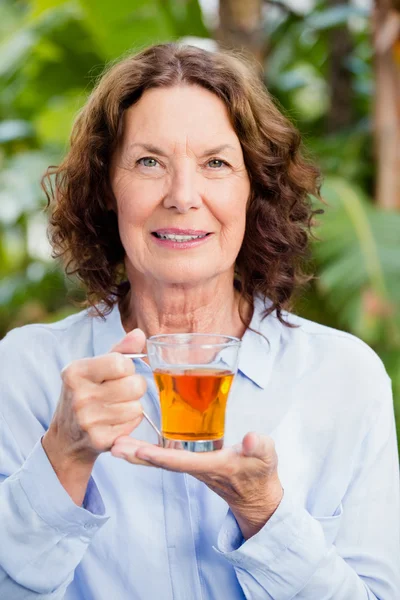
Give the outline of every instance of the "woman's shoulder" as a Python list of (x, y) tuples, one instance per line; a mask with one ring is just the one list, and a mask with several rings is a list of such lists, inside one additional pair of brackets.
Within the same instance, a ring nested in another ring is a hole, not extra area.
[(38, 323), (21, 326), (10, 330), (0, 342), (0, 355), (3, 365), (12, 362), (29, 359), (30, 363), (46, 360), (49, 367), (51, 362), (67, 361), (78, 354), (86, 355), (91, 341), (92, 319), (87, 310), (85, 310), (52, 323)]
[(0, 342), (0, 377), (1, 401), (0, 417), (7, 425), (7, 429), (12, 432), (12, 437), (26, 456), (36, 440), (40, 437), (50, 421), (58, 401), (61, 385), (61, 370), (79, 354), (86, 355), (91, 343), (91, 317), (84, 311), (53, 323), (31, 324), (12, 329)]
[(318, 395), (321, 401), (322, 395), (328, 398), (335, 397), (337, 405), (345, 409), (347, 415), (351, 409), (355, 415), (366, 414), (377, 414), (385, 405), (385, 410), (391, 411), (393, 407), (390, 378), (380, 357), (370, 346), (357, 337), (347, 332), (323, 325), (293, 314), (286, 314), (287, 321), (295, 327), (281, 326), (281, 342), (290, 357), (289, 363), (298, 370), (297, 374), (312, 382), (312, 387), (319, 390)]
[(298, 356), (305, 357), (310, 361), (315, 357), (319, 358), (320, 363), (327, 362), (334, 365), (342, 363), (351, 364), (357, 363), (372, 366), (377, 370), (384, 373), (385, 369), (381, 359), (373, 349), (364, 341), (351, 333), (313, 321), (293, 312), (282, 311), (282, 320), (278, 319), (276, 311), (272, 312), (267, 318), (263, 319), (262, 316), (264, 309), (269, 307), (270, 301), (257, 297), (255, 303), (256, 312), (254, 320), (255, 328), (268, 339), (279, 340), (278, 345), (285, 347), (278, 350), (282, 353), (289, 352)]
[(385, 371), (382, 361), (375, 351), (364, 341), (351, 333), (318, 323), (292, 313), (285, 313), (284, 318), (294, 327), (288, 327), (281, 325), (284, 330), (283, 337), (296, 344), (301, 345), (312, 353), (318, 355), (321, 360), (326, 359), (330, 360), (334, 358), (340, 363), (345, 362), (353, 365), (355, 363), (373, 366), (379, 371)]
[(291, 313), (286, 313), (287, 321), (295, 327), (290, 327), (280, 324), (281, 342), (281, 356), (286, 356), (285, 364), (294, 376), (295, 380), (308, 391), (311, 403), (314, 402), (315, 414), (319, 411), (339, 420), (342, 427), (357, 427), (364, 431), (370, 428), (380, 415), (385, 414), (389, 425), (393, 419), (393, 399), (390, 379), (381, 358), (368, 344), (350, 333), (326, 326)]
[(382, 361), (376, 352), (365, 342), (353, 334), (311, 320), (292, 312), (282, 311), (280, 320), (275, 310), (263, 319), (264, 310), (269, 307), (269, 300), (264, 301), (257, 296), (255, 304), (255, 311), (251, 325), (268, 340), (268, 344), (272, 346), (272, 355), (281, 357), (286, 368), (299, 374), (308, 371), (326, 375), (326, 381), (345, 379), (352, 380), (358, 377), (364, 380), (371, 379), (382, 381), (386, 384), (389, 379)]

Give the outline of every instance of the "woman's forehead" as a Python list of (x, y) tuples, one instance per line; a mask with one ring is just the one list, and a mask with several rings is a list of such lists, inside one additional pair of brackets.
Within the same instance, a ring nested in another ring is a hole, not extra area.
[(137, 103), (128, 109), (124, 114), (123, 129), (123, 144), (125, 149), (135, 148), (138, 144), (153, 145), (170, 152), (177, 146), (181, 147), (190, 144), (196, 152), (204, 152), (210, 148), (218, 146), (225, 146), (224, 151), (231, 152), (240, 150), (240, 143), (232, 126), (226, 106), (217, 96), (201, 87), (193, 86), (178, 86), (170, 88), (157, 88), (146, 91)]

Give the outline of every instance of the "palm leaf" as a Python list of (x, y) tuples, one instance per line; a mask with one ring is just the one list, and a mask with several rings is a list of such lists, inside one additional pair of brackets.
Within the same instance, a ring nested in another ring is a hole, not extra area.
[(328, 305), (337, 315), (339, 324), (370, 343), (375, 343), (388, 335), (395, 345), (400, 342), (400, 213), (383, 211), (371, 203), (358, 188), (338, 177), (331, 177), (326, 180), (321, 193), (328, 204), (325, 215), (321, 220), (318, 235), (319, 240), (314, 244), (314, 255), (318, 269), (317, 289), (325, 298)]

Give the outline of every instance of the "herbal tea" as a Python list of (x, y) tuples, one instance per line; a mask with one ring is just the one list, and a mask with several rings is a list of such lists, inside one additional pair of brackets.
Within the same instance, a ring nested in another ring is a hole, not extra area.
[(219, 439), (224, 436), (225, 416), (226, 403), (233, 378), (233, 373), (228, 370), (209, 369), (195, 368), (170, 371), (164, 370), (154, 370), (154, 376), (159, 390), (161, 409), (162, 433), (165, 438), (174, 440), (191, 441), (202, 440), (206, 441)]

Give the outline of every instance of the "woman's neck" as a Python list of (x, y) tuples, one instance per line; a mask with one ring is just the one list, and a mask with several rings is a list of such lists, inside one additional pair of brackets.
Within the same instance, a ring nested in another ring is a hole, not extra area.
[[(132, 290), (120, 303), (121, 318), (124, 328), (127, 332), (138, 326), (148, 336), (164, 333), (187, 333), (191, 332), (206, 333), (217, 333), (242, 337), (246, 328), (240, 317), (239, 310), (239, 295), (233, 285), (232, 277), (228, 276), (222, 281), (218, 278), (200, 286), (193, 287), (170, 285), (164, 286), (156, 282), (141, 280), (132, 284)], [(249, 306), (243, 306), (244, 319), (251, 317)]]

